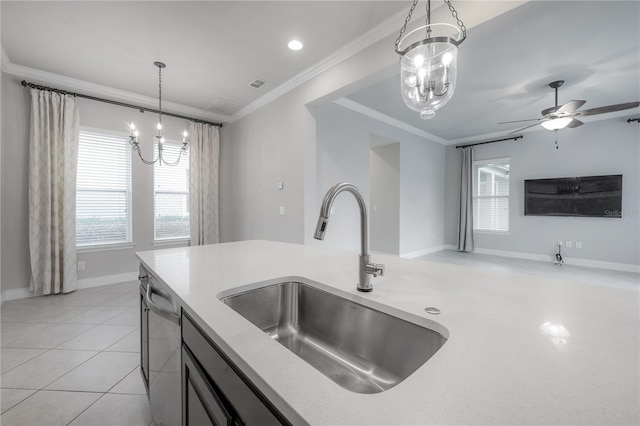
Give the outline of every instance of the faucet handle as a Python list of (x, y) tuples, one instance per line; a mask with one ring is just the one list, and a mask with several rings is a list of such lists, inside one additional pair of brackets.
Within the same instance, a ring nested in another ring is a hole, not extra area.
[(385, 270), (385, 265), (383, 264), (378, 264), (372, 263), (368, 265), (370, 268), (371, 273), (373, 277), (384, 276)]

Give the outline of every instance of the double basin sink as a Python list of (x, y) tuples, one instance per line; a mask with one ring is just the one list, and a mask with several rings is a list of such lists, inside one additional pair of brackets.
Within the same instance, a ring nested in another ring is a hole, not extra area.
[(279, 283), (223, 297), (222, 301), (282, 345), (339, 385), (350, 391), (366, 394), (378, 393), (392, 388), (413, 373), (435, 354), (446, 343), (446, 338), (440, 333), (424, 326), (390, 315), (340, 296), (317, 288), (305, 283), (292, 281)]

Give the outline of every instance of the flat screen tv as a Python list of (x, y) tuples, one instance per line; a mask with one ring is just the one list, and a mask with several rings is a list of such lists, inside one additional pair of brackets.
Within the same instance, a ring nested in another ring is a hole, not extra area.
[(525, 215), (554, 216), (603, 217), (618, 218), (622, 217), (622, 175), (606, 175), (601, 176), (572, 177), (528, 180), (524, 180), (525, 207)]

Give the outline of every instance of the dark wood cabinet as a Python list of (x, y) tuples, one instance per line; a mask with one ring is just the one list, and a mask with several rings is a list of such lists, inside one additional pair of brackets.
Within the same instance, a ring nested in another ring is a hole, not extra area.
[(182, 381), (183, 391), (182, 395), (183, 417), (183, 425), (196, 425), (200, 426), (213, 425), (233, 425), (233, 419), (226, 407), (220, 396), (212, 386), (205, 374), (194, 359), (186, 345), (183, 345), (182, 354), (183, 367), (182, 368)]
[(218, 425), (258, 425), (262, 426), (290, 424), (283, 416), (207, 336), (200, 329), (187, 314), (183, 312), (182, 321), (182, 388), (183, 426)]

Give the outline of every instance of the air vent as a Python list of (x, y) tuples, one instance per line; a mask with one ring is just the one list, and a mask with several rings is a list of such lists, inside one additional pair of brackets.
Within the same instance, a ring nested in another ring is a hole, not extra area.
[(259, 88), (266, 83), (266, 81), (259, 79), (257, 79), (253, 81), (248, 85), (255, 88)]

